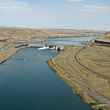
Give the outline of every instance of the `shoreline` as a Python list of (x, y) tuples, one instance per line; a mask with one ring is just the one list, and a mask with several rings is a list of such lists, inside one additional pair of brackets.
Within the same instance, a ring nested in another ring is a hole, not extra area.
[(0, 60), (0, 64), (2, 64), (8, 60), (19, 51), (24, 48), (26, 48), (24, 46), (22, 47), (17, 48), (13, 47), (9, 48), (9, 49), (2, 52), (0, 52), (0, 57), (1, 55)]
[(11, 57), (19, 50), (13, 47), (12, 47), (10, 48), (9, 49), (2, 52), (0, 52), (0, 57), (1, 55), (0, 60), (0, 64), (4, 63), (5, 62)]
[[(108, 55), (110, 54), (105, 52), (109, 51), (110, 50), (105, 47), (100, 47), (90, 46), (86, 48), (88, 49), (80, 54), (77, 54), (79, 48), (79, 53), (80, 53), (80, 49), (83, 47), (71, 46), (70, 47), (66, 47), (66, 51), (65, 53), (65, 49), (58, 54), (57, 55), (57, 56), (53, 58), (48, 60), (48, 64), (51, 69), (54, 70), (57, 75), (62, 79), (72, 88), (73, 92), (81, 98), (81, 100), (89, 105), (95, 110), (109, 110), (104, 104), (109, 101), (107, 99), (104, 103), (104, 99), (107, 97), (105, 91), (100, 92), (98, 91), (97, 93), (97, 86), (99, 89), (100, 85), (97, 84), (104, 84), (105, 88), (104, 87), (100, 88), (104, 90), (105, 89), (108, 91), (108, 88), (106, 88), (109, 85), (106, 82), (106, 77), (104, 75), (98, 74), (96, 73), (92, 75), (90, 71), (92, 69), (85, 68), (87, 69), (83, 69), (88, 66), (88, 65), (95, 68), (94, 70), (98, 69), (95, 67), (100, 67), (101, 65), (102, 64), (98, 64), (100, 60), (100, 59), (104, 58), (104, 60), (100, 62), (104, 63), (106, 67), (107, 66), (109, 66), (104, 61), (108, 60), (109, 57), (108, 56), (106, 60), (106, 56), (102, 57), (100, 56), (102, 55), (100, 51), (101, 51), (107, 54)], [(23, 48), (26, 48), (26, 46), (21, 46), (23, 47), (16, 48), (13, 46), (8, 49), (1, 52), (0, 51), (0, 64), (1, 64), (5, 62), (11, 57), (17, 53), (17, 52)], [(103, 96), (101, 98), (102, 100), (100, 101), (98, 97)], [(93, 83), (91, 83), (95, 81), (93, 80), (98, 81), (100, 82)], [(91, 91), (94, 89), (96, 89), (95, 91)], [(97, 83), (96, 87), (94, 84), (96, 84)], [(2, 54), (3, 56), (2, 58), (1, 56)], [(95, 78), (94, 80), (91, 78)], [(99, 60), (96, 59), (100, 58), (99, 59)], [(94, 73), (94, 72), (95, 71), (91, 72)], [(88, 79), (85, 78), (89, 77), (88, 78)], [(84, 64), (83, 66), (81, 65)], [(98, 94), (93, 94), (96, 93)], [(90, 55), (89, 53), (90, 51)], [(58, 60), (57, 58), (58, 56)], [(84, 84), (84, 88), (83, 86)], [(89, 86), (90, 84), (90, 88)], [(108, 93), (107, 95), (109, 95)], [(97, 97), (95, 97), (96, 95)], [(94, 64), (96, 65), (93, 65)], [(78, 69), (80, 70), (77, 70)], [(84, 78), (81, 78), (82, 77)]]
[(82, 100), (86, 103), (91, 106), (91, 108), (95, 110), (93, 106), (92, 107), (92, 103), (95, 103), (97, 101), (95, 100), (91, 97), (87, 95), (82, 93), (80, 86), (77, 82), (74, 81), (71, 83), (70, 79), (63, 74), (66, 72), (55, 63), (54, 59), (49, 59), (48, 62), (49, 67), (52, 69), (54, 70), (52, 71), (55, 71), (58, 76), (59, 77), (65, 81), (72, 90), (73, 92), (74, 93), (80, 97), (81, 99)]
[[(65, 81), (68, 85), (69, 86), (71, 87), (73, 92), (77, 95), (86, 103), (90, 105), (92, 106), (90, 107), (94, 108), (95, 106), (95, 105), (93, 106), (91, 105), (97, 103), (96, 102), (96, 101), (93, 97), (89, 96), (88, 95), (83, 93), (83, 90), (82, 92), (80, 85), (76, 82), (78, 81), (72, 80), (72, 83), (70, 78), (71, 77), (69, 77), (65, 75), (65, 71), (61, 68), (60, 69), (60, 65), (59, 67), (55, 62), (53, 57), (52, 59), (49, 59), (47, 63), (48, 63), (49, 67), (54, 71), (55, 71), (58, 76), (59, 77)], [(16, 48), (12, 47), (8, 50), (3, 52), (5, 54), (7, 54), (6, 57), (3, 58), (0, 62), (0, 64), (2, 64), (12, 57), (14, 55), (19, 51), (24, 48), (27, 48), (23, 46), (24, 47)], [(10, 50), (10, 55), (9, 53)]]
[[(90, 46), (83, 49), (81, 48), (83, 47), (71, 46), (69, 47), (65, 47), (64, 51), (61, 51), (57, 56), (53, 58), (48, 60), (48, 65), (49, 65), (51, 69), (53, 69), (58, 76), (59, 77), (65, 81), (72, 89), (75, 94), (79, 96), (84, 102), (90, 105), (93, 110), (110, 110), (109, 105), (110, 100), (106, 94), (110, 95), (109, 94), (109, 83), (106, 83), (106, 80), (110, 80), (108, 78), (101, 74), (97, 73), (92, 73), (98, 69), (101, 69), (99, 60), (91, 60), (94, 59), (100, 59), (104, 58), (105, 60), (109, 58), (107, 57), (109, 53), (107, 54), (103, 54), (103, 52), (106, 53), (108, 52), (109, 48), (107, 47), (90, 47)], [(94, 68), (95, 70), (93, 71), (89, 71)], [(104, 92), (102, 91), (100, 92), (101, 89), (105, 91)], [(104, 55), (104, 57), (100, 55), (100, 54)], [(106, 69), (106, 65), (105, 67), (102, 69)], [(101, 53), (100, 51), (104, 50)], [(104, 63), (104, 64), (108, 65), (105, 63)], [(84, 66), (81, 65), (84, 64)], [(85, 67), (88, 66), (88, 68)], [(97, 89), (98, 87), (99, 89), (99, 90)], [(80, 54), (77, 53), (79, 52)], [(109, 70), (108, 66), (107, 67)], [(100, 86), (103, 85), (105, 86)], [(92, 69), (89, 69), (90, 68)]]
[[(57, 63), (56, 65), (53, 59), (49, 59), (47, 63), (48, 63), (49, 67), (54, 71), (55, 71), (58, 76), (59, 77), (65, 81), (67, 82), (65, 83), (69, 84), (67, 85), (71, 87), (73, 92), (81, 98), (81, 100), (85, 101), (84, 102), (89, 104), (90, 106), (89, 101), (84, 98), (85, 96), (83, 98), (83, 96), (80, 89), (79, 85), (74, 81), (74, 85), (72, 82), (72, 85), (68, 77), (65, 77), (63, 74), (66, 72), (62, 70), (64, 69), (61, 69), (58, 65), (57, 67)], [(5, 51), (0, 53), (1, 54), (7, 55), (1, 59), (0, 60), (0, 64), (2, 64), (8, 60), (19, 51), (24, 48), (27, 48), (23, 46), (23, 47), (16, 48), (14, 47), (9, 48), (6, 52), (6, 49)], [(87, 97), (89, 98), (86, 98), (90, 100), (95, 101), (90, 97), (86, 96)]]

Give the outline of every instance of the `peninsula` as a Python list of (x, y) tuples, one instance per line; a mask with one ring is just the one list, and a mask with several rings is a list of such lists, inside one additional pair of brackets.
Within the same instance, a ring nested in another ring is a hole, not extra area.
[[(107, 45), (101, 45), (93, 43), (92, 43), (89, 45), (83, 47), (71, 46), (66, 46), (64, 51), (60, 52), (60, 54), (56, 57), (52, 59), (48, 62), (51, 67), (55, 70), (56, 70), (59, 76), (63, 79), (74, 89), (75, 89), (77, 94), (81, 96), (82, 100), (83, 99), (89, 104), (96, 110), (110, 110), (110, 49), (110, 45), (107, 41)], [(100, 38), (103, 40), (110, 41), (110, 34), (109, 32)]]

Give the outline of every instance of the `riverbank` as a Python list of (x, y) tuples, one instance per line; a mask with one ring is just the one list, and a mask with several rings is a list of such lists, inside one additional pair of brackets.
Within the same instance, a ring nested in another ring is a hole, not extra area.
[(13, 55), (17, 52), (18, 49), (17, 49), (13, 47), (12, 47), (8, 49), (0, 52), (0, 63), (2, 63), (6, 61)]
[(55, 72), (50, 69), (47, 63), (48, 59), (52, 58), (52, 57), (56, 56), (57, 52), (53, 50), (48, 49), (46, 50), (41, 50), (33, 48), (25, 48), (16, 53), (16, 54), (5, 63), (2, 65), (1, 63), (0, 70), (0, 101), (1, 107), (0, 105), (0, 110), (9, 110), (7, 109), (14, 110), (46, 110), (57, 110), (91, 110), (90, 106), (89, 106), (82, 101), (76, 94), (73, 94), (71, 88), (62, 80), (55, 74)]
[(66, 71), (56, 63), (55, 59), (53, 58), (54, 59), (50, 59), (48, 62), (49, 66), (55, 71), (57, 72), (55, 73), (57, 73), (60, 78), (61, 76), (61, 79), (65, 80), (69, 86), (73, 89), (73, 93), (75, 90), (75, 93), (83, 99), (84, 99), (85, 102), (89, 104), (90, 103), (95, 103), (96, 101), (91, 97), (86, 94), (83, 94), (81, 87), (80, 83), (79, 85), (77, 81), (74, 77), (70, 77), (68, 72)]
[(91, 97), (86, 94), (83, 94), (80, 86), (75, 79), (71, 81), (72, 80), (68, 77), (64, 75), (66, 74), (64, 70), (57, 65), (53, 59), (52, 59), (48, 61), (48, 65), (55, 71), (56, 71), (56, 72), (61, 79), (65, 80), (68, 85), (72, 88), (73, 92), (75, 92), (75, 94), (76, 94), (82, 98), (86, 103), (90, 104), (91, 103), (95, 103), (96, 101)]
[[(69, 46), (67, 47), (66, 47), (64, 51), (63, 51), (56, 57), (52, 59), (48, 62), (51, 68), (53, 68), (56, 72), (57, 70), (58, 75), (68, 83), (72, 88), (73, 89), (75, 89), (76, 93), (82, 97), (80, 98), (82, 98), (95, 109), (97, 109), (110, 110), (110, 91), (110, 86), (109, 82), (110, 78), (109, 71), (110, 73), (110, 64), (109, 60), (110, 58), (109, 54), (110, 48), (101, 46), (102, 47), (97, 46), (93, 47), (87, 47), (85, 48), (73, 46)], [(103, 54), (104, 53), (106, 54)]]
[(6, 61), (20, 50), (23, 48), (25, 48), (25, 46), (23, 46), (18, 48), (12, 47), (11, 47), (8, 49), (0, 52), (0, 64), (4, 63)]
[[(30, 42), (32, 41), (33, 42), (39, 42), (47, 40), (49, 38), (62, 37), (66, 36), (67, 37), (74, 37), (78, 36), (76, 37), (91, 36), (96, 36), (102, 34), (102, 32), (99, 32), (91, 30), (82, 30), (66, 29), (40, 29), (24, 28), (17, 28), (13, 27), (13, 28), (0, 27), (0, 58), (0, 62), (4, 62), (6, 60), (15, 53), (19, 49), (14, 48), (16, 45), (15, 44)], [(14, 45), (15, 46), (10, 46), (10, 45)], [(2, 49), (5, 51), (1, 51)], [(8, 47), (9, 45), (9, 49)], [(4, 49), (5, 48), (7, 49)]]

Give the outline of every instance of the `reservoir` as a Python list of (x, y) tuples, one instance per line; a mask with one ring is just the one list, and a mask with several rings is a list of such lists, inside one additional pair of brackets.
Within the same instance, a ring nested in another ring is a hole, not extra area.
[(62, 37), (58, 37), (54, 38), (56, 37), (52, 38), (49, 38), (48, 40), (48, 44), (51, 45), (73, 45), (80, 46), (84, 45), (90, 41), (96, 39), (96, 36), (91, 36), (87, 37), (66, 37), (60, 38)]
[(44, 50), (40, 50), (36, 48), (25, 48), (18, 52), (11, 58), (6, 62), (0, 65), (0, 110), (91, 110), (90, 106), (82, 101), (79, 96), (76, 95), (64, 80), (60, 79), (58, 75), (51, 69), (49, 67), (47, 63), (48, 59), (52, 58), (52, 57), (56, 56), (57, 52), (54, 50), (50, 50), (48, 49)]

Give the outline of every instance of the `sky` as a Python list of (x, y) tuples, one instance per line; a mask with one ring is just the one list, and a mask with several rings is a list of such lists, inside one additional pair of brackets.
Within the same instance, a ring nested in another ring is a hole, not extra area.
[(3, 27), (23, 27), (42, 28), (63, 28), (82, 29), (87, 29), (106, 30), (110, 30), (110, 0), (0, 0), (0, 26)]

